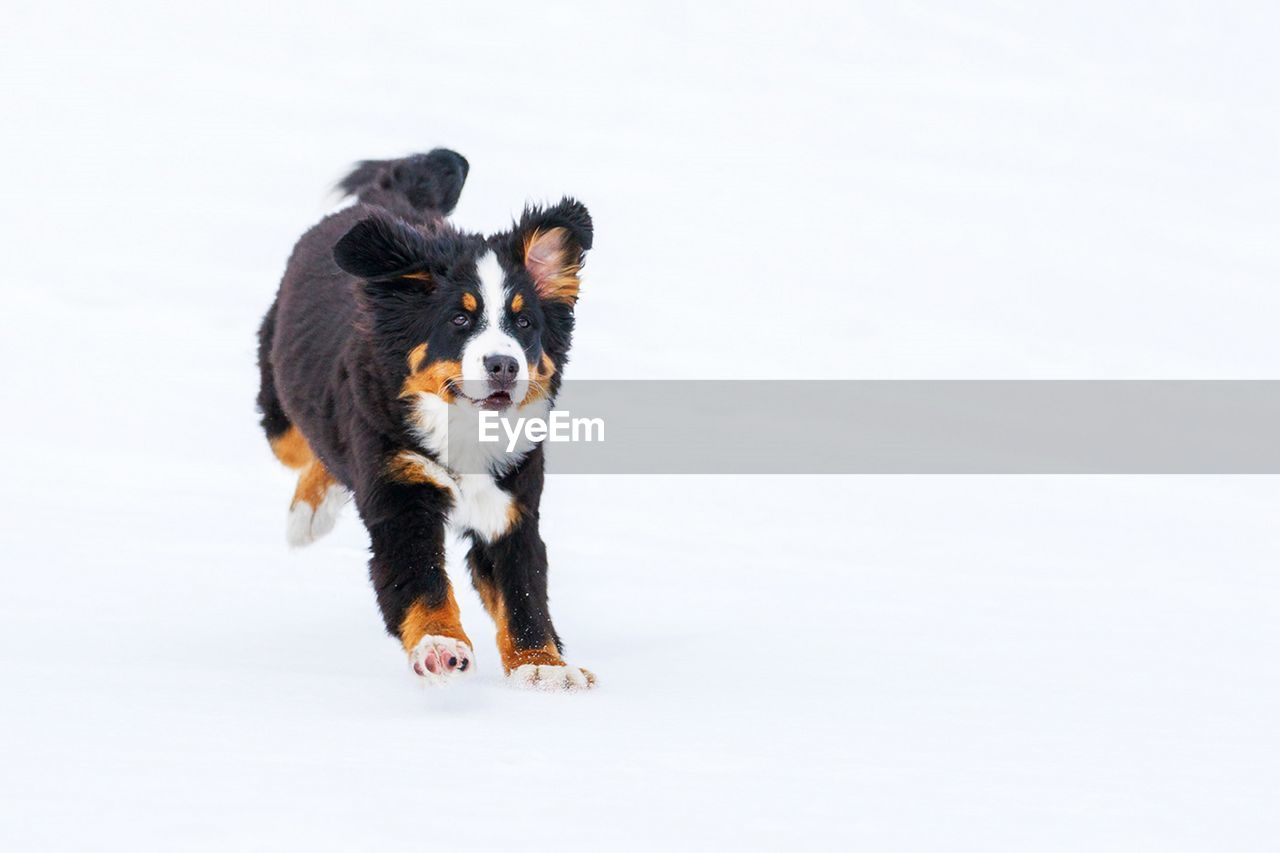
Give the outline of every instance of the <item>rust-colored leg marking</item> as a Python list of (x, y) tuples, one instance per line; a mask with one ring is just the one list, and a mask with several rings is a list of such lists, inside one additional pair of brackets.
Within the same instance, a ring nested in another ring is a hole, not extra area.
[(448, 585), (444, 603), (437, 607), (430, 607), (424, 599), (415, 600), (408, 608), (400, 626), (400, 638), (406, 651), (411, 652), (426, 635), (443, 636), (463, 641), (470, 647), (474, 648), (469, 638), (461, 626), (459, 609), (451, 587)]
[(500, 592), (494, 584), (473, 574), (473, 582), (487, 611), (497, 627), (496, 641), (504, 671), (507, 675), (514, 669), (525, 664), (561, 666), (565, 665), (554, 643), (550, 641), (543, 647), (532, 649), (519, 649), (510, 629), (505, 607)]
[(296, 426), (290, 426), (286, 432), (275, 438), (270, 440), (272, 451), (285, 466), (296, 469), (305, 468), (314, 458), (314, 454), (305, 438)]
[(300, 501), (304, 501), (310, 505), (312, 509), (316, 510), (324, 499), (329, 488), (337, 484), (336, 480), (318, 459), (313, 459), (302, 471), (297, 484), (291, 506), (295, 505)]
[(346, 492), (313, 452), (302, 433), (293, 425), (270, 443), (275, 454), (284, 465), (298, 470), (299, 475), (289, 512), (286, 534), (289, 544), (295, 547), (305, 546), (332, 530)]
[(457, 483), (443, 466), (431, 459), (413, 451), (401, 451), (391, 458), (386, 467), (386, 475), (392, 482), (417, 485), (430, 484), (448, 493), (456, 499), (458, 491)]
[(291, 468), (298, 469), (300, 473), (291, 506), (296, 506), (300, 501), (304, 501), (315, 511), (323, 501), (329, 488), (338, 482), (314, 454), (305, 438), (295, 426), (290, 426), (286, 432), (271, 442), (272, 450), (282, 463)]

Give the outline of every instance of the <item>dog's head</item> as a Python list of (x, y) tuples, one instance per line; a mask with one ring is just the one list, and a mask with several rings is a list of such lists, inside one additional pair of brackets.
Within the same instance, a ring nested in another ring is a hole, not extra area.
[(386, 214), (368, 218), (354, 225), (333, 247), (338, 267), (362, 280), (360, 303), (366, 325), (381, 364), (397, 373), (401, 397), (431, 393), (448, 404), (502, 412), (553, 395), (569, 349), (583, 257), (592, 244), (592, 222), (584, 205), (567, 198), (549, 208), (528, 208), (510, 230), (487, 238), (448, 231), (431, 234)]

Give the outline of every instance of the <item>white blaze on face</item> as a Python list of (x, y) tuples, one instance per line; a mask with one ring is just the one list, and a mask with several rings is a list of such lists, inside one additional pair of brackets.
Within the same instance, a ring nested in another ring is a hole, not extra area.
[(483, 399), (491, 393), (484, 361), (488, 356), (505, 355), (514, 358), (518, 365), (517, 381), (511, 392), (512, 403), (516, 405), (523, 401), (528, 389), (529, 371), (525, 353), (519, 342), (501, 326), (507, 303), (505, 275), (494, 253), (488, 250), (476, 263), (481, 286), (481, 312), (473, 335), (464, 347), (461, 359), (462, 371), (462, 391), (465, 396), (475, 400)]

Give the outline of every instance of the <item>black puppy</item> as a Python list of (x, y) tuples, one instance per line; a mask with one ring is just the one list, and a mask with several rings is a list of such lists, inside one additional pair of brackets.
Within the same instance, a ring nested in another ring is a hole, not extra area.
[(562, 660), (562, 644), (548, 612), (546, 552), (537, 527), (545, 464), (542, 446), (525, 441), (509, 453), (505, 444), (479, 442), (477, 422), (482, 411), (544, 418), (556, 393), (569, 350), (583, 257), (592, 244), (592, 222), (584, 205), (567, 198), (549, 208), (527, 208), (511, 230), (487, 237), (458, 231), (445, 220), (459, 197), (469, 167), (465, 159), (452, 151), (441, 149), (399, 160), (362, 162), (339, 186), (357, 202), (323, 219), (296, 244), (277, 295), (260, 328), (261, 421), (276, 457), (301, 472), (288, 519), (291, 544), (306, 544), (329, 530), (350, 492), (371, 538), (371, 578), (388, 631), (400, 639), (417, 674), (430, 683), (447, 683), (474, 668), (474, 657), (444, 565), (446, 521), (465, 533), (471, 544), (467, 559), (475, 588), (497, 626), (497, 644), (507, 678), (517, 685), (561, 689), (588, 688), (595, 676)]

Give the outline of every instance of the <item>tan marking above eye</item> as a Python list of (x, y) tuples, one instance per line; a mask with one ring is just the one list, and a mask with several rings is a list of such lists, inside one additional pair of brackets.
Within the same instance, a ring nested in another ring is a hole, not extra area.
[(512, 300), (511, 305), (511, 310), (514, 312), (520, 312), (524, 306), (524, 299), (523, 294), (517, 293)]
[(476, 297), (470, 293), (465, 293), (462, 298), (463, 307), (468, 311), (473, 312), (477, 310), (478, 304)]

